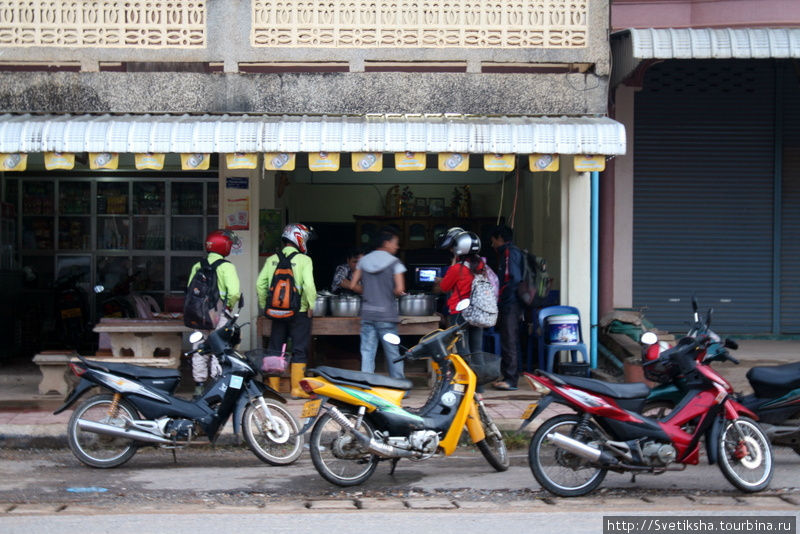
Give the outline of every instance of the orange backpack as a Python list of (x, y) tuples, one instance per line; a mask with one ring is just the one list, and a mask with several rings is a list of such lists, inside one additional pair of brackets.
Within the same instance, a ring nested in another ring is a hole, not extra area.
[(265, 315), (271, 319), (288, 319), (292, 318), (296, 315), (300, 308), (301, 301), (300, 294), (295, 283), (291, 260), (299, 252), (294, 252), (285, 257), (282, 252), (278, 251), (277, 253), (279, 260), (272, 278), (267, 298), (265, 309)]

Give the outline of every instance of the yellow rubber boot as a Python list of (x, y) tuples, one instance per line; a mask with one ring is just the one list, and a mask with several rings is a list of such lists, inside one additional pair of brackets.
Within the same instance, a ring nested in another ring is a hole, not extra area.
[(280, 377), (275, 376), (272, 376), (268, 377), (268, 383), (271, 388), (278, 392), (280, 391)]
[(309, 395), (304, 392), (299, 385), (299, 381), (304, 378), (304, 375), (306, 367), (306, 363), (292, 363), (290, 371), (291, 375), (291, 394), (292, 398), (309, 398)]

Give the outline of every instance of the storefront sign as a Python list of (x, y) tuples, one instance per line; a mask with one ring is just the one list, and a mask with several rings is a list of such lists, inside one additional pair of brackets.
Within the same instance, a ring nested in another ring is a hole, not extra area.
[(359, 152), (351, 154), (352, 168), (353, 172), (379, 172), (383, 170), (383, 153), (357, 153)]
[(309, 169), (314, 172), (329, 171), (338, 171), (340, 163), (340, 154), (338, 153), (318, 152), (320, 153), (311, 153), (308, 155), (309, 161)]
[(605, 155), (576, 155), (574, 158), (574, 169), (579, 172), (596, 171), (601, 171), (605, 170)]
[(289, 171), (295, 170), (296, 154), (292, 153), (264, 153), (264, 169), (276, 171), (278, 170)]
[(226, 187), (225, 194), (226, 198), (225, 207), (225, 218), (226, 228), (234, 230), (249, 230), (249, 179), (246, 177), (228, 177), (226, 180)]
[(444, 172), (466, 172), (469, 168), (469, 154), (465, 153), (440, 153), (438, 156), (438, 170)]
[(529, 157), (529, 167), (531, 172), (555, 172), (559, 170), (559, 166), (560, 160), (558, 154), (531, 154)]
[(165, 154), (161, 153), (141, 153), (139, 154), (135, 154), (135, 166), (137, 170), (159, 170), (163, 169), (165, 158)]
[(516, 157), (515, 154), (484, 154), (484, 169), (487, 171), (497, 171), (508, 172), (514, 170)]
[(258, 159), (258, 154), (254, 153), (233, 153), (231, 154), (226, 154), (226, 165), (228, 169), (254, 169), (257, 167)]
[(426, 169), (426, 153), (404, 152), (395, 154), (395, 169), (398, 171), (421, 171)]
[(75, 160), (75, 154), (71, 153), (50, 152), (46, 152), (44, 156), (45, 168), (48, 170), (70, 170), (74, 168)]
[(89, 162), (91, 170), (114, 170), (118, 168), (119, 155), (116, 153), (109, 153), (105, 152), (103, 153), (89, 153)]
[(17, 153), (5, 153), (0, 155), (0, 163), (1, 165), (0, 170), (9, 172), (14, 171), (23, 171), (26, 169), (27, 161), (27, 154)]
[(196, 154), (181, 154), (181, 164), (182, 170), (208, 170), (210, 163), (210, 153), (198, 153)]

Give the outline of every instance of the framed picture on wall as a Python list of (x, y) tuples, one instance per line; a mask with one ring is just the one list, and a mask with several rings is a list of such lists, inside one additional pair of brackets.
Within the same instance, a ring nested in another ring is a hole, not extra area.
[(416, 197), (414, 200), (414, 216), (426, 216), (429, 214), (428, 207), (428, 202), (426, 198)]
[(444, 198), (429, 198), (429, 208), (430, 216), (436, 217), (440, 217), (445, 215), (445, 205)]

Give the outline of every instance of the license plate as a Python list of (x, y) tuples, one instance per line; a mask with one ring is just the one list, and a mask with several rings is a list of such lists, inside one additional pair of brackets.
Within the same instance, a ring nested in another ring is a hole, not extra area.
[(527, 408), (523, 414), (521, 418), (522, 419), (528, 419), (534, 412), (538, 405), (538, 403), (531, 403)]
[(73, 308), (71, 309), (67, 309), (61, 310), (61, 317), (66, 319), (67, 318), (71, 318), (80, 317), (82, 313), (80, 308)]
[(318, 399), (305, 402), (302, 409), (301, 418), (314, 417), (318, 414), (321, 403), (321, 399)]

